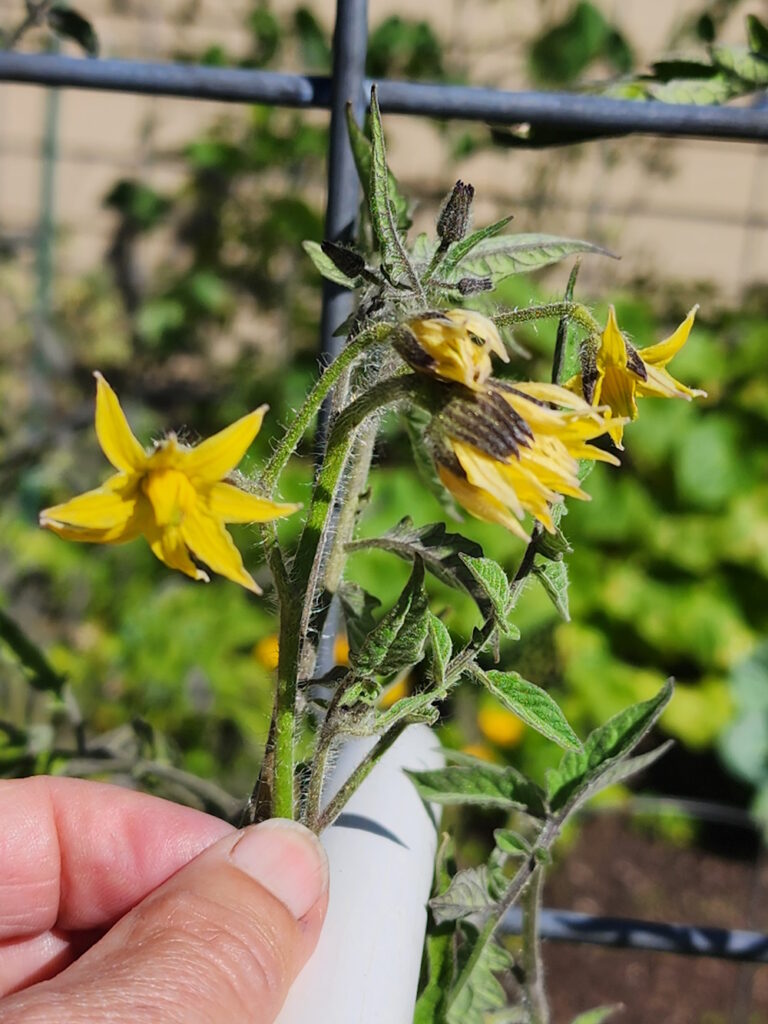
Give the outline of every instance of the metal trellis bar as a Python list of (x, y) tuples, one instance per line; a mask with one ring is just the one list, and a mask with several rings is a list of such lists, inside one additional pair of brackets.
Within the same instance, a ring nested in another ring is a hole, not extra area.
[[(466, 86), (429, 84), (383, 80), (378, 83), (380, 105), (383, 112), (509, 124), (526, 124), (568, 127), (572, 132), (633, 133), (748, 141), (768, 141), (768, 112), (765, 108), (717, 107), (620, 100), (591, 95), (550, 92), (513, 92)], [(329, 77), (286, 74), (277, 72), (115, 60), (88, 60), (59, 56), (0, 53), (0, 81), (232, 102), (267, 103), (291, 107), (330, 109), (333, 83)], [(365, 91), (372, 83), (361, 76)]]

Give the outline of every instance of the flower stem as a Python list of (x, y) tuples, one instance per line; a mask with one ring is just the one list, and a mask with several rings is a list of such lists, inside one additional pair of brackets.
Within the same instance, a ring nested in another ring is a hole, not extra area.
[(280, 474), (330, 391), (361, 353), (373, 345), (384, 342), (393, 329), (390, 324), (380, 323), (364, 330), (344, 348), (337, 358), (330, 364), (318, 379), (275, 450), (261, 477), (261, 482), (264, 492), (271, 495), (275, 488)]
[(573, 320), (588, 333), (593, 334), (600, 333), (600, 327), (588, 309), (580, 303), (565, 301), (559, 301), (538, 306), (531, 306), (513, 309), (496, 315), (491, 318), (498, 327), (510, 326), (516, 324), (541, 319), (556, 318), (567, 318)]

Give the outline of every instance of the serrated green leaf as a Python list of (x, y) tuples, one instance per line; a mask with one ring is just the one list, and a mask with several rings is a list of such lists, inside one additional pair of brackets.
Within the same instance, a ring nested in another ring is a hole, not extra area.
[[(371, 142), (358, 125), (354, 117), (351, 105), (347, 105), (347, 123), (351, 148), (367, 206), (370, 207), (372, 148)], [(400, 230), (407, 231), (411, 224), (408, 202), (400, 192), (395, 176), (388, 170), (387, 177), (390, 199), (395, 210), (397, 225)]]
[(743, 81), (757, 88), (768, 85), (768, 59), (744, 48), (721, 46), (713, 46), (711, 52), (714, 60), (718, 66), (735, 75)]
[(323, 277), (347, 289), (354, 289), (362, 283), (362, 277), (350, 278), (344, 274), (322, 250), (321, 246), (316, 242), (306, 239), (301, 245), (312, 261), (315, 267)]
[(376, 626), (374, 612), (381, 604), (380, 600), (354, 583), (345, 581), (339, 589), (338, 594), (344, 616), (351, 655), (356, 655), (366, 638)]
[(374, 86), (371, 91), (371, 156), (369, 197), (371, 220), (381, 256), (382, 263), (392, 278), (398, 279), (404, 276), (413, 282), (416, 278), (399, 234), (395, 204), (392, 198), (390, 182), (390, 174), (387, 163), (383, 129), (376, 91)]
[(586, 790), (590, 787), (622, 758), (626, 758), (652, 727), (670, 700), (673, 692), (673, 682), (669, 679), (655, 697), (625, 709), (589, 735), (584, 743), (582, 752), (566, 753), (556, 769), (548, 773), (547, 786), (550, 806), (553, 811), (560, 811), (567, 806), (575, 806), (581, 799)]
[(453, 929), (443, 926), (434, 934), (427, 935), (425, 944), (423, 972), (426, 976), (426, 983), (416, 1003), (414, 1010), (413, 1024), (440, 1024), (445, 1015), (445, 999), (453, 978), (453, 964), (452, 949)]
[(435, 922), (439, 924), (476, 915), (483, 915), (495, 906), (497, 898), (496, 892), (492, 891), (492, 878), (487, 866), (483, 865), (459, 871), (452, 879), (447, 889), (428, 901)]
[(566, 622), (570, 621), (568, 594), (568, 571), (565, 561), (552, 561), (548, 560), (543, 562), (534, 564), (533, 571), (535, 578), (539, 581), (560, 615)]
[(581, 751), (583, 746), (554, 699), (542, 688), (524, 679), (517, 672), (505, 672), (492, 670), (487, 672), (478, 671), (476, 676), (486, 687), (493, 696), (535, 730), (559, 745), (571, 750)]
[(531, 846), (529, 842), (515, 830), (500, 828), (494, 831), (494, 840), (497, 848), (504, 853), (513, 856), (528, 856), (531, 852)]
[(347, 545), (347, 550), (352, 551), (373, 548), (385, 550), (409, 561), (418, 555), (433, 575), (446, 585), (463, 589), (473, 597), (484, 616), (490, 614), (492, 609), (489, 598), (461, 557), (465, 555), (475, 558), (483, 558), (482, 547), (458, 534), (448, 533), (443, 523), (430, 524), (422, 527), (415, 527), (410, 517), (405, 517), (388, 533), (376, 538), (359, 539)]
[(75, 10), (62, 3), (57, 3), (47, 12), (46, 19), (49, 28), (57, 35), (75, 42), (91, 57), (96, 57), (99, 52), (99, 41), (95, 31), (89, 20)]
[(430, 612), (429, 617), (429, 634), (431, 654), (431, 671), (433, 682), (440, 688), (445, 682), (445, 672), (451, 657), (453, 648), (451, 637), (447, 628), (438, 617)]
[(350, 659), (356, 673), (369, 676), (381, 673), (391, 674), (416, 663), (422, 658), (429, 630), (429, 613), (427, 597), (423, 587), (424, 577), (424, 562), (416, 556), (411, 575), (396, 604), (366, 637), (359, 650)]
[(493, 560), (485, 557), (477, 557), (465, 554), (459, 556), (489, 600), (498, 625), (506, 633), (511, 631), (507, 618), (511, 597), (509, 580), (501, 566)]
[(429, 771), (407, 771), (421, 797), (428, 802), (442, 804), (463, 804), (510, 809), (526, 809), (535, 814), (541, 811), (541, 793), (535, 785), (514, 769), (477, 761), (473, 764), (459, 764)]
[(746, 18), (746, 28), (750, 51), (763, 58), (768, 58), (768, 28), (755, 14), (748, 14)]
[[(508, 1000), (505, 990), (496, 977), (497, 973), (510, 969), (513, 965), (513, 957), (491, 939), (485, 945), (468, 978), (464, 979), (461, 988), (452, 990), (448, 998), (447, 1024), (485, 1024), (492, 1013), (507, 1007)], [(461, 978), (462, 970), (472, 954), (475, 944), (481, 939), (481, 935), (473, 925), (465, 921), (461, 927), (463, 938), (457, 957), (457, 975)]]
[(452, 278), (467, 276), (488, 277), (496, 284), (514, 274), (527, 273), (555, 263), (571, 255), (582, 252), (611, 255), (606, 249), (585, 241), (543, 234), (519, 234), (497, 238), (491, 238), (479, 243), (468, 256), (459, 262), (453, 270)]
[(501, 232), (514, 217), (506, 216), (500, 220), (472, 233), (465, 238), (453, 244), (448, 250), (442, 262), (443, 273), (449, 273), (478, 245), (485, 240), (495, 236)]
[(615, 1014), (623, 1010), (623, 1004), (618, 1003), (610, 1005), (606, 1005), (594, 1008), (578, 1015), (570, 1024), (602, 1024)]
[(586, 786), (584, 791), (579, 798), (579, 804), (583, 802), (609, 786), (623, 783), (635, 775), (649, 767), (667, 753), (674, 744), (674, 740), (669, 740), (654, 749), (643, 754), (618, 760), (601, 773), (598, 778)]
[(662, 102), (675, 104), (720, 105), (743, 91), (738, 82), (731, 74), (717, 73), (706, 79), (679, 79), (660, 84), (649, 83), (648, 92), (652, 99)]

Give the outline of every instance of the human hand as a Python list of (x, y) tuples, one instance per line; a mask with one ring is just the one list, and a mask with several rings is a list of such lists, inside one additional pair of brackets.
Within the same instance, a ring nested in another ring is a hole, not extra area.
[(211, 816), (150, 796), (102, 783), (40, 777), (0, 782), (0, 1020), (5, 1024), (208, 1024), (272, 1024), (292, 982), (316, 945), (327, 904), (327, 865), (322, 847), (309, 831), (294, 823), (275, 820), (240, 831)]

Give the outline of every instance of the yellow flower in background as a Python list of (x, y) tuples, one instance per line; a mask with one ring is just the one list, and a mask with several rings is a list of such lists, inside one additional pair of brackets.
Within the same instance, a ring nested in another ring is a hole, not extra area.
[(155, 444), (153, 450), (146, 452), (131, 431), (115, 392), (98, 372), (95, 426), (101, 449), (117, 471), (102, 486), (40, 513), (40, 524), (68, 540), (98, 543), (124, 543), (143, 534), (157, 559), (197, 580), (208, 581), (209, 576), (192, 561), (190, 552), (212, 570), (258, 594), (261, 590), (243, 565), (241, 556), (224, 524), (264, 522), (293, 513), (298, 505), (281, 504), (247, 493), (223, 479), (235, 469), (259, 431), (267, 406), (263, 406), (193, 448), (181, 443), (173, 433)]
[(397, 701), (405, 697), (409, 696), (411, 690), (409, 673), (406, 671), (395, 680), (382, 694), (378, 702), (378, 708), (381, 710), (386, 710), (393, 706)]
[(448, 380), (458, 382), (472, 389), (480, 389), (492, 374), (491, 352), (507, 363), (509, 356), (495, 324), (484, 316), (471, 310), (455, 309), (412, 319), (408, 323), (406, 332), (397, 345), (401, 355), (415, 369)]
[(461, 752), (481, 760), (493, 763), (499, 760), (495, 751), (488, 744), (479, 742), (466, 745), (461, 749)]
[(252, 652), (257, 661), (265, 668), (270, 671), (277, 669), (279, 661), (279, 644), (277, 634), (271, 634), (262, 638), (255, 644)]
[(523, 735), (525, 727), (522, 721), (512, 712), (498, 705), (482, 705), (478, 711), (477, 716), (477, 724), (485, 739), (499, 747), (506, 748), (514, 746), (519, 742)]
[(666, 366), (685, 344), (692, 328), (698, 307), (694, 307), (683, 322), (670, 337), (657, 344), (637, 350), (626, 341), (619, 328), (614, 307), (610, 306), (607, 323), (594, 358), (594, 365), (566, 383), (566, 387), (585, 397), (592, 405), (607, 406), (611, 416), (623, 419), (609, 426), (609, 434), (618, 448), (622, 448), (624, 422), (638, 418), (636, 397), (681, 398), (687, 400), (697, 397), (706, 397), (706, 392), (689, 388), (677, 380), (667, 371)]
[(464, 508), (479, 519), (502, 525), (523, 539), (530, 539), (520, 522), (528, 512), (551, 532), (555, 531), (550, 505), (565, 496), (590, 500), (579, 484), (578, 459), (619, 463), (615, 456), (588, 443), (606, 432), (607, 425), (601, 411), (590, 406), (583, 399), (556, 385), (528, 382), (505, 385), (495, 382), (493, 386), (497, 395), (501, 396), (516, 424), (517, 440), (514, 449), (505, 458), (480, 447), (485, 431), (482, 411), (478, 414), (476, 443), (471, 443), (465, 430), (460, 436), (452, 436), (450, 421), (445, 422), (446, 439), (454, 460), (450, 465), (438, 458), (438, 473), (444, 485)]

